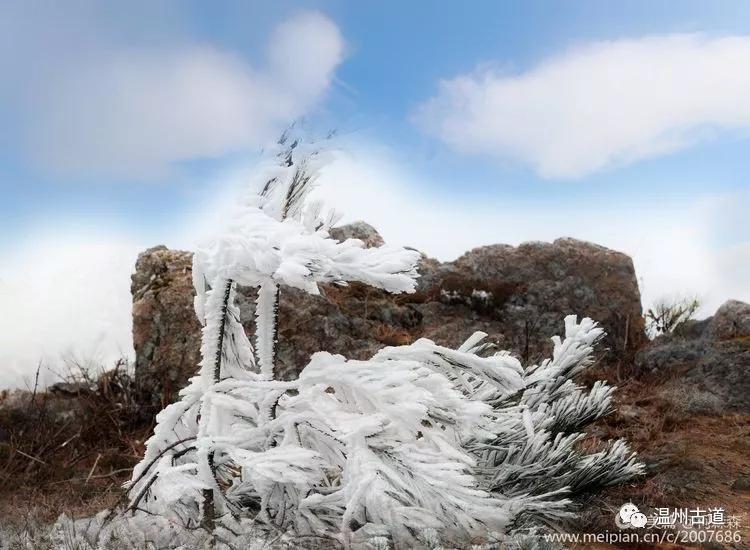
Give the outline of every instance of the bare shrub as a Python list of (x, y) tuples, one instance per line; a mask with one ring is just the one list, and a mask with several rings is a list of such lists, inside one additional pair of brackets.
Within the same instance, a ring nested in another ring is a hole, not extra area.
[(697, 297), (676, 297), (674, 298), (663, 298), (657, 301), (652, 308), (648, 310), (645, 316), (647, 333), (652, 338), (664, 334), (672, 333), (680, 324), (692, 319), (699, 308), (701, 304)]
[(137, 392), (126, 362), (121, 361), (111, 370), (82, 368), (80, 364), (68, 364), (63, 380), (44, 391), (14, 392), (0, 398), (0, 515), (4, 525), (26, 523), (29, 516), (42, 523), (51, 522), (63, 511), (77, 515), (88, 515), (113, 504), (121, 493), (120, 485), (127, 478), (143, 451), (143, 443), (152, 425), (155, 411), (145, 409), (136, 400)]

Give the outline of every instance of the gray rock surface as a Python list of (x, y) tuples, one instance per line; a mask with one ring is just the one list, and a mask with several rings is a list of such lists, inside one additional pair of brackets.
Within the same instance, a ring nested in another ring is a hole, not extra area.
[(636, 366), (643, 370), (662, 371), (666, 375), (674, 377), (669, 394), (680, 396), (686, 410), (693, 413), (712, 414), (731, 409), (750, 411), (750, 305), (736, 300), (730, 300), (721, 305), (713, 317), (700, 321), (689, 321), (678, 327), (674, 333), (660, 336), (639, 352), (636, 357)]
[(732, 486), (732, 490), (739, 492), (744, 491), (750, 491), (750, 475), (746, 475), (739, 478), (733, 482)]
[(707, 351), (701, 359), (685, 373), (684, 378), (685, 386), (692, 392), (698, 391), (715, 396), (717, 401), (722, 404), (725, 410), (739, 410), (750, 413), (750, 341), (738, 339), (737, 340), (717, 341), (710, 344)]
[(472, 295), (472, 308), (500, 323), (495, 332), (502, 336), (501, 343), (533, 359), (548, 350), (548, 337), (561, 332), (563, 317), (572, 313), (593, 318), (607, 330), (605, 345), (616, 353), (639, 348), (645, 341), (640, 295), (632, 261), (629, 256), (598, 245), (564, 237), (551, 243), (531, 242), (515, 247), (504, 245), (485, 246), (469, 251), (454, 262), (440, 267), (442, 288), (468, 299), (469, 285), (489, 294), (489, 299), (482, 304)]
[(350, 224), (334, 228), (330, 232), (332, 237), (340, 241), (352, 238), (361, 240), (367, 248), (381, 246), (384, 244), (384, 240), (374, 227), (362, 221), (357, 221)]
[[(519, 246), (495, 245), (474, 249), (453, 262), (443, 263), (423, 256), (417, 293), (406, 295), (390, 295), (359, 283), (343, 287), (324, 285), (321, 296), (312, 296), (294, 289), (281, 289), (278, 365), (281, 376), (294, 377), (315, 351), (323, 350), (353, 358), (366, 358), (385, 345), (407, 344), (422, 336), (444, 345), (457, 346), (478, 329), (488, 333), (492, 340), (526, 358), (535, 359), (550, 351), (549, 337), (563, 332), (563, 317), (572, 313), (597, 319), (609, 333), (605, 345), (615, 351), (636, 350), (645, 340), (639, 290), (632, 262), (628, 256), (593, 244), (570, 239), (559, 239), (552, 243), (527, 243)], [(190, 254), (158, 247), (145, 251), (138, 259), (132, 285), (137, 382), (151, 392), (154, 400), (169, 401), (198, 365), (200, 332), (193, 313)], [(334, 238), (361, 238), (369, 247), (383, 244), (380, 235), (369, 225), (359, 222), (332, 230)], [(238, 300), (248, 333), (252, 338), (255, 290), (240, 289)]]
[(707, 336), (715, 340), (727, 340), (750, 336), (750, 304), (745, 303), (737, 300), (729, 300), (720, 306), (716, 313), (712, 318), (707, 328)]

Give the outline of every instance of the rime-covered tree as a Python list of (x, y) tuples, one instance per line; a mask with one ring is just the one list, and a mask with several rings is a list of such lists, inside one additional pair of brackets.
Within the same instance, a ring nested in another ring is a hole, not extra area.
[[(503, 537), (519, 527), (555, 521), (569, 513), (572, 493), (622, 481), (640, 473), (640, 466), (622, 441), (588, 456), (577, 450), (581, 427), (609, 412), (612, 389), (598, 382), (590, 391), (576, 385), (571, 378), (590, 364), (593, 346), (603, 333), (591, 320), (567, 317), (565, 339), (554, 338), (554, 358), (526, 369), (508, 352), (494, 352), (478, 332), (456, 351), (423, 339), (408, 346), (384, 348), (367, 362), (316, 352), (296, 380), (282, 381), (275, 376), (278, 299), (285, 286), (317, 294), (321, 283), (344, 285), (354, 280), (391, 292), (413, 292), (419, 253), (398, 247), (365, 248), (359, 240), (335, 241), (328, 232), (338, 218), (309, 197), (324, 156), (316, 147), (287, 132), (262, 174), (262, 185), (245, 199), (241, 213), (216, 242), (194, 254), (195, 311), (203, 326), (200, 370), (180, 394), (180, 399), (160, 413), (143, 461), (135, 468), (129, 488), (129, 510), (137, 514), (143, 511), (231, 539), (251, 521), (253, 529), (297, 536), (328, 536), (344, 544), (361, 539), (380, 544), (401, 542), (411, 546), (427, 539), (462, 541)], [(257, 287), (255, 346), (246, 337), (235, 301), (236, 285)]]

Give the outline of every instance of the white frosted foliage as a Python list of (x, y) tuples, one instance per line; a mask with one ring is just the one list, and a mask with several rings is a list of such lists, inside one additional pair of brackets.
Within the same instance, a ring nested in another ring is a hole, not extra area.
[[(289, 286), (317, 295), (321, 283), (345, 285), (353, 280), (391, 292), (414, 292), (419, 252), (395, 247), (366, 248), (355, 238), (338, 243), (328, 233), (337, 216), (307, 198), (325, 155), (289, 133), (282, 138), (272, 162), (263, 168), (259, 190), (245, 198), (241, 214), (230, 222), (224, 235), (194, 255), (195, 310), (203, 328), (199, 372), (180, 393), (180, 400), (161, 411), (143, 461), (135, 468), (130, 486), (128, 514), (151, 513), (192, 530), (200, 526), (217, 540), (247, 537), (248, 524), (258, 533), (327, 537), (345, 545), (361, 542), (415, 546), (427, 540), (455, 542), (500, 540), (518, 528), (565, 517), (575, 492), (626, 480), (642, 470), (623, 441), (588, 456), (577, 450), (581, 427), (609, 412), (612, 389), (600, 382), (588, 391), (570, 379), (591, 364), (593, 347), (603, 333), (591, 319), (565, 318), (566, 336), (554, 339), (553, 358), (526, 369), (511, 353), (495, 351), (480, 332), (454, 350), (421, 338), (409, 346), (386, 347), (364, 362), (322, 352), (314, 354), (295, 380), (279, 380), (275, 372), (279, 295)], [(235, 299), (238, 284), (257, 288), (254, 346), (247, 338)]]

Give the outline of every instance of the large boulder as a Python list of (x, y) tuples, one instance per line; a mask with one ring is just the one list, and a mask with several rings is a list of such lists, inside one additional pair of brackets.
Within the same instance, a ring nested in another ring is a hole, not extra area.
[(729, 300), (722, 304), (719, 308), (711, 320), (707, 329), (709, 337), (715, 340), (730, 340), (735, 338), (750, 337), (750, 304), (745, 303), (737, 300)]
[[(608, 333), (606, 345), (617, 353), (638, 348), (645, 340), (639, 292), (632, 262), (629, 256), (592, 244), (571, 239), (560, 239), (552, 243), (527, 243), (517, 247), (498, 245), (476, 248), (453, 262), (442, 263), (424, 256), (419, 265), (420, 276), (417, 292), (407, 295), (391, 295), (359, 283), (343, 287), (325, 285), (318, 297), (291, 288), (282, 289), (279, 311), (278, 371), (282, 377), (295, 377), (314, 351), (324, 350), (358, 359), (367, 358), (384, 345), (401, 345), (424, 336), (444, 345), (457, 346), (478, 329), (489, 334), (490, 339), (531, 361), (550, 351), (549, 337), (563, 332), (563, 317), (571, 313), (594, 318), (602, 324)], [(200, 329), (192, 309), (191, 254), (156, 246), (140, 255), (133, 278), (134, 326), (137, 382), (149, 389), (153, 401), (168, 401), (194, 371), (199, 360)], [(335, 239), (359, 238), (368, 246), (379, 246), (384, 242), (376, 230), (360, 221), (331, 231)], [(238, 302), (248, 335), (253, 339), (254, 289), (239, 289)]]
[[(590, 243), (564, 237), (553, 242), (529, 242), (516, 247), (505, 245), (490, 245), (469, 251), (454, 262), (440, 265), (419, 285), (429, 293), (439, 290), (439, 302), (452, 308), (427, 308), (434, 315), (426, 323), (445, 326), (441, 320), (446, 314), (467, 321), (467, 326), (459, 328), (455, 336), (457, 340), (463, 339), (476, 319), (491, 330), (484, 330), (503, 345), (533, 360), (549, 351), (549, 336), (562, 332), (563, 318), (570, 314), (590, 317), (600, 323), (608, 333), (604, 343), (612, 352), (619, 353), (636, 349), (646, 342), (639, 289), (632, 261), (627, 255)], [(463, 303), (469, 310), (454, 309)]]

